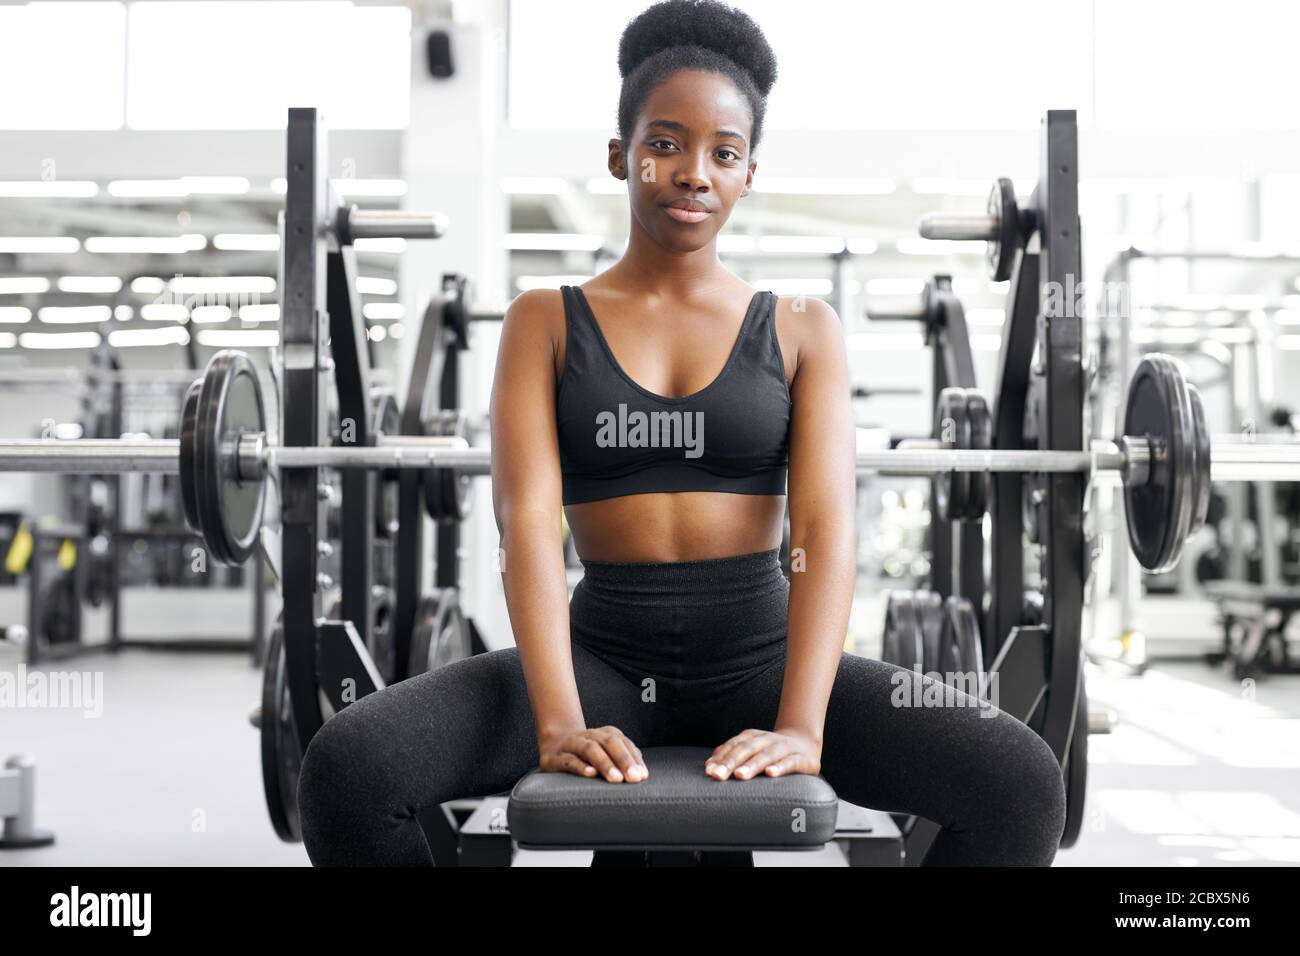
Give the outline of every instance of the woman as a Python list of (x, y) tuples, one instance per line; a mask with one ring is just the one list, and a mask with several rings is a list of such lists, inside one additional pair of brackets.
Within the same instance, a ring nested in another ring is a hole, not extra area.
[[(504, 792), (534, 766), (632, 786), (647, 778), (641, 747), (674, 744), (715, 747), (700, 772), (719, 780), (821, 772), (842, 798), (863, 806), (922, 815), (943, 825), (924, 862), (928, 864), (1050, 864), (1065, 821), (1060, 769), (1048, 746), (1026, 726), (1000, 711), (979, 710), (948, 688), (945, 707), (896, 707), (894, 666), (843, 653), (855, 575), (855, 445), (841, 325), (826, 303), (758, 293), (718, 263), (715, 237), (752, 183), (765, 106), (777, 70), (771, 48), (750, 17), (721, 3), (668, 0), (633, 19), (620, 41), (619, 138), (609, 141), (608, 169), (628, 186), (632, 224), (627, 252), (617, 264), (582, 286), (524, 293), (505, 318), (492, 399), (494, 505), (502, 542), (505, 593), (517, 647), (461, 661), (363, 698), (326, 723), (305, 754), (299, 796), (306, 847), (314, 863), (427, 863), (431, 859), (415, 812), (452, 799)], [(569, 602), (560, 534), (562, 505), (586, 573)], [(794, 572), (788, 584), (778, 561), (788, 470)]]

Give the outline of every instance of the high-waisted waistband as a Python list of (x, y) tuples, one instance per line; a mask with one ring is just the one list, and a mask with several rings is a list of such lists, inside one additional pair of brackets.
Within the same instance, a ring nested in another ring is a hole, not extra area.
[(781, 571), (777, 550), (723, 558), (663, 563), (620, 563), (583, 561), (586, 573), (570, 600), (571, 639), (639, 684), (647, 676), (672, 683), (672, 694), (678, 701), (725, 692), (771, 663), (783, 653), (786, 633), (789, 585)]
[(623, 563), (582, 560), (584, 575), (581, 584), (584, 591), (610, 601), (634, 603), (644, 606), (667, 606), (687, 603), (695, 605), (739, 602), (786, 589), (787, 584), (781, 569), (778, 549), (720, 558), (669, 562), (645, 562)]

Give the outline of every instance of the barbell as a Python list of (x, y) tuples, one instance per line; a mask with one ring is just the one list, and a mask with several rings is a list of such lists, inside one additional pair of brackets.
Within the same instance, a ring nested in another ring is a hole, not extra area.
[[(282, 446), (268, 440), (260, 382), (254, 364), (244, 353), (225, 349), (212, 357), (202, 377), (191, 384), (183, 400), (179, 440), (0, 440), (0, 471), (95, 474), (156, 472), (179, 475), (186, 520), (216, 560), (232, 565), (246, 561), (259, 541), (267, 477), (280, 470), (310, 468), (443, 468), (459, 477), (491, 473), (490, 450), (470, 447), (464, 436), (378, 436), (373, 445)], [(1186, 538), (1205, 522), (1212, 480), (1300, 480), (1300, 444), (1211, 440), (1198, 390), (1187, 382), (1174, 359), (1154, 353), (1142, 358), (1130, 383), (1125, 408), (1124, 435), (1116, 441), (1091, 441), (1087, 450), (1011, 450), (962, 448), (940, 441), (907, 442), (894, 449), (859, 452), (857, 470), (890, 474), (941, 474), (953, 472), (1083, 473), (1091, 476), (1112, 475), (1124, 484), (1129, 537), (1140, 563), (1150, 570), (1166, 570), (1176, 564)]]

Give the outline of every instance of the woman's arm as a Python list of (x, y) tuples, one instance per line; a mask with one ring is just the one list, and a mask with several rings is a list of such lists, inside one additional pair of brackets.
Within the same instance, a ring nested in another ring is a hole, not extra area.
[(501, 567), (509, 616), (525, 675), (539, 740), (585, 728), (574, 677), (569, 636), (568, 597), (561, 531), (562, 496), (555, 413), (555, 356), (558, 343), (546, 316), (556, 314), (547, 299), (558, 292), (528, 291), (516, 298), (505, 313), (490, 403), (493, 505), (501, 542)]
[(821, 747), (826, 710), (846, 636), (856, 574), (856, 442), (843, 329), (834, 309), (820, 299), (808, 299), (806, 312), (798, 313), (798, 353), (792, 387), (789, 482), (790, 542), (792, 571), (788, 613), (787, 661), (776, 732), (805, 735)]

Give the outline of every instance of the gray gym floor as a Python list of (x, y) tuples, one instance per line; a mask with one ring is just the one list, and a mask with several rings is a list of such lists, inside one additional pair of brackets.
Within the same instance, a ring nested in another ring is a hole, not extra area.
[[(59, 837), (53, 848), (0, 854), (0, 865), (307, 865), (302, 846), (279, 843), (268, 824), (262, 796), (257, 735), (247, 717), (259, 694), (259, 677), (243, 655), (130, 651), (117, 656), (90, 655), (64, 669), (103, 669), (105, 713), (97, 720), (66, 709), (19, 709), (5, 713), (0, 757), (26, 750), (38, 761), (38, 820)], [(1190, 663), (1160, 664), (1139, 679), (1089, 667), (1089, 689), (1094, 707), (1108, 706), (1120, 719), (1111, 735), (1092, 735), (1089, 798), (1084, 830), (1076, 848), (1059, 853), (1058, 866), (1166, 865), (1175, 866), (1300, 864), (1300, 677), (1264, 677), (1245, 691), (1224, 672)], [(812, 854), (757, 854), (758, 865), (837, 865), (836, 850)], [(520, 853), (518, 865), (586, 865), (588, 854)]]

